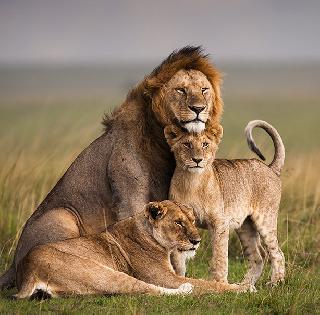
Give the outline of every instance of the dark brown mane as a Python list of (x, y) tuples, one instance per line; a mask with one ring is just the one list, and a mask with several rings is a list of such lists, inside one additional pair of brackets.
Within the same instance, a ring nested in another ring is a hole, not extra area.
[(201, 46), (193, 47), (195, 46), (187, 46), (173, 52), (158, 66), (138, 85), (137, 89), (141, 89), (145, 95), (152, 97), (165, 83), (169, 81), (174, 74), (180, 70), (185, 69), (187, 70), (190, 69), (198, 70), (205, 74), (210, 82), (213, 86), (220, 82), (221, 78), (220, 74), (214, 67), (210, 61), (208, 55), (204, 54), (203, 50)]
[[(205, 54), (201, 46), (186, 46), (182, 48), (174, 51), (159, 65), (136, 86), (128, 94), (126, 102), (136, 100), (140, 103), (142, 102), (145, 105), (149, 105), (153, 97), (165, 83), (169, 81), (176, 72), (183, 69), (192, 69), (200, 71), (208, 78), (214, 89), (216, 97), (215, 106), (213, 114), (217, 121), (219, 121), (222, 110), (223, 103), (220, 94), (220, 87), (222, 80), (220, 74), (213, 65), (209, 58), (208, 54)], [(107, 129), (113, 115), (118, 111), (116, 110), (113, 114), (104, 116), (103, 124)]]

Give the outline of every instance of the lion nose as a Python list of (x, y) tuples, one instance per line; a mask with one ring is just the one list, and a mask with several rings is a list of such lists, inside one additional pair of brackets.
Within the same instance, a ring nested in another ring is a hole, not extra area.
[(199, 159), (193, 158), (192, 159), (195, 163), (199, 164), (203, 159)]
[(191, 244), (196, 245), (200, 243), (201, 239), (199, 238), (195, 239), (191, 239), (189, 240)]
[(189, 106), (189, 109), (195, 112), (197, 115), (205, 109), (205, 106)]

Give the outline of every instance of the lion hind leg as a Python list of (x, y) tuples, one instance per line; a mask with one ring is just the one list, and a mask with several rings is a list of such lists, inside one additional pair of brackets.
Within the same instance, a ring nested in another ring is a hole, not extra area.
[(14, 287), (15, 283), (16, 276), (15, 275), (15, 268), (13, 263), (8, 270), (0, 277), (0, 290), (4, 289), (8, 289)]
[(263, 257), (261, 254), (261, 248), (263, 249), (261, 245), (259, 233), (254, 226), (252, 220), (246, 219), (241, 227), (237, 229), (237, 233), (241, 243), (244, 255), (248, 259), (249, 268), (242, 282), (245, 283), (251, 283), (253, 286), (260, 277), (262, 273), (264, 264)]
[(272, 271), (271, 280), (268, 284), (272, 286), (276, 285), (279, 283), (284, 281), (285, 275), (285, 258), (283, 253), (279, 245), (277, 235), (277, 215), (276, 217), (277, 212), (274, 212), (273, 215), (263, 216), (260, 219), (259, 217), (254, 220), (255, 223), (268, 252), (271, 263)]
[(61, 208), (58, 208), (47, 211), (36, 219), (28, 220), (23, 230), (16, 249), (15, 258), (15, 263), (16, 267), (32, 248), (38, 245), (55, 242), (71, 238), (79, 237), (81, 234), (81, 223), (75, 214), (67, 209)]
[(23, 299), (30, 298), (34, 293), (36, 289), (37, 283), (37, 281), (35, 275), (31, 273), (29, 273), (23, 280), (17, 294), (13, 295), (13, 298), (19, 299)]
[(16, 293), (13, 297), (17, 299), (24, 299), (28, 298), (33, 299), (45, 299), (58, 296), (52, 289), (49, 285), (42, 282), (34, 283), (36, 282), (31, 282), (27, 281), (22, 287), (17, 294)]

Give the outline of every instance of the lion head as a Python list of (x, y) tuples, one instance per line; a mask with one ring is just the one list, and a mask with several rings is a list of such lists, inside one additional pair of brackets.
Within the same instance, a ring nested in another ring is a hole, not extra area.
[(172, 124), (177, 124), (191, 132), (202, 132), (208, 124), (213, 126), (219, 123), (221, 117), (223, 106), (220, 90), (222, 80), (219, 72), (210, 61), (208, 55), (204, 54), (201, 47), (187, 46), (172, 53), (141, 82), (134, 88), (129, 93), (125, 103), (120, 108), (115, 110), (111, 115), (106, 114), (103, 121), (106, 131), (110, 127), (111, 123), (117, 116), (127, 112), (135, 113), (138, 107), (143, 113), (144, 119), (136, 118), (136, 124), (146, 121), (147, 129), (155, 123), (150, 119), (155, 119), (162, 127)]
[(199, 133), (189, 133), (177, 126), (173, 125), (168, 125), (164, 130), (165, 136), (172, 152), (173, 152), (176, 160), (177, 166), (182, 168), (191, 172), (202, 172), (207, 165), (211, 165), (215, 157), (223, 132), (221, 124), (216, 127), (207, 129)]
[(201, 47), (191, 47), (187, 46), (178, 51), (173, 52), (168, 58), (147, 77), (144, 84), (145, 92), (151, 99), (152, 103), (152, 108), (157, 118), (164, 126), (169, 124), (176, 123), (185, 128), (190, 132), (200, 132), (204, 130), (206, 122), (210, 119), (213, 123), (219, 122), (222, 111), (223, 104), (220, 91), (221, 79), (221, 75), (210, 62), (207, 55), (203, 54)]
[(175, 51), (156, 68), (135, 88), (129, 94), (129, 100), (143, 99), (147, 108), (151, 108), (155, 117), (162, 126), (176, 123), (185, 128), (190, 132), (200, 132), (205, 129), (206, 122), (210, 120), (213, 125), (219, 122), (222, 111), (223, 103), (221, 98), (220, 87), (222, 81), (221, 76), (210, 61), (207, 55), (204, 54), (201, 47), (194, 47), (188, 46), (176, 51)]
[[(192, 69), (188, 70), (183, 70), (178, 71), (160, 90), (159, 95), (160, 100), (155, 97), (155, 103), (160, 102), (163, 107), (172, 115), (170, 121), (173, 116), (176, 121), (190, 132), (200, 132), (204, 130), (206, 121), (209, 119), (211, 113), (215, 102), (214, 101), (215, 93), (211, 83), (201, 71)], [(169, 123), (168, 119), (165, 123)]]
[(178, 249), (180, 251), (195, 251), (198, 247), (201, 239), (198, 231), (195, 225), (195, 217), (192, 209), (178, 203), (167, 200), (159, 202), (151, 202), (145, 206), (145, 215), (151, 224), (152, 226), (152, 233), (157, 242), (168, 250)]

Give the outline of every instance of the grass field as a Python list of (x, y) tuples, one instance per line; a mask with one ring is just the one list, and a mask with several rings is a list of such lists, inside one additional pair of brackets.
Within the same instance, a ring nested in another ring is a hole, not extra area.
[[(239, 97), (228, 95), (225, 99), (225, 109), (223, 124), (225, 132), (220, 148), (219, 157), (235, 158), (242, 157), (252, 157), (247, 148), (243, 132), (246, 123), (252, 119), (264, 119), (273, 124), (279, 131), (282, 136), (287, 150), (286, 163), (282, 176), (283, 184), (283, 194), (279, 218), (279, 240), (285, 254), (287, 275), (285, 284), (271, 290), (265, 286), (270, 271), (269, 267), (265, 268), (264, 275), (257, 285), (258, 293), (211, 295), (199, 297), (156, 297), (134, 296), (94, 297), (59, 299), (44, 301), (12, 301), (8, 298), (14, 291), (5, 291), (0, 293), (0, 314), (7, 313), (23, 314), (28, 313), (113, 313), (144, 314), (157, 313), (250, 314), (283, 314), (288, 313), (311, 314), (320, 313), (320, 270), (319, 266), (320, 232), (320, 150), (318, 136), (320, 132), (320, 116), (319, 95), (284, 95), (276, 97), (269, 94), (261, 95), (256, 93), (254, 97), (244, 96)], [(79, 152), (101, 133), (102, 129), (100, 122), (103, 112), (115, 106), (116, 102), (108, 103), (102, 99), (78, 100), (67, 101), (24, 102), (24, 104), (1, 101), (0, 109), (0, 272), (6, 269), (11, 261), (18, 236), (24, 223)], [(203, 241), (195, 260), (191, 262), (188, 268), (188, 276), (207, 278), (208, 259), (210, 255), (208, 236), (204, 231)], [(237, 238), (233, 236), (230, 246), (230, 281), (239, 281), (245, 272), (245, 264)], [(256, 132), (256, 136), (269, 160), (273, 154), (271, 142), (263, 132)]]

